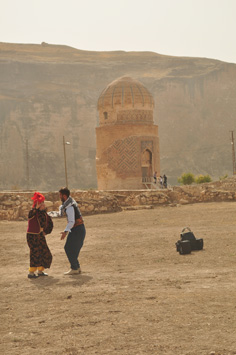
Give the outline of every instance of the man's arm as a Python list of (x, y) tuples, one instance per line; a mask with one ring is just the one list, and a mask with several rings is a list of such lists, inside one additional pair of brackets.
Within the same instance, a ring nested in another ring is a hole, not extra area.
[(64, 231), (65, 232), (61, 232), (61, 240), (64, 239), (71, 230), (71, 229), (73, 226), (75, 222), (75, 217), (74, 208), (71, 206), (66, 209), (67, 218), (67, 222), (68, 222), (66, 227)]

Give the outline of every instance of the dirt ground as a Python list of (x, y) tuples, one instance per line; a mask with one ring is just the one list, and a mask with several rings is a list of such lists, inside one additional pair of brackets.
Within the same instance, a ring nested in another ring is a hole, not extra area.
[[(66, 223), (66, 219), (54, 219), (54, 231), (46, 238), (53, 255), (53, 262), (48, 277), (32, 280), (27, 279), (29, 259), (29, 252), (25, 236), (27, 222), (0, 222), (1, 242), (1, 314), (0, 333), (1, 337), (0, 354), (56, 354), (60, 355), (93, 354), (140, 354), (197, 355), (214, 353), (223, 355), (236, 354), (236, 202), (187, 205), (178, 207), (159, 207), (152, 210), (126, 211), (120, 213), (85, 217), (87, 233), (84, 246), (80, 256), (82, 275), (64, 276), (63, 272), (70, 268), (63, 247), (65, 242), (60, 240), (59, 235)], [(175, 245), (183, 226), (190, 226), (197, 238), (204, 238), (204, 250), (182, 256), (176, 252)]]

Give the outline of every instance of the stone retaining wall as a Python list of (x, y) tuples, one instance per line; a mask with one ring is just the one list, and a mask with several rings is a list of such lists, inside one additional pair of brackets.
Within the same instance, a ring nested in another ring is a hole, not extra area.
[[(199, 203), (204, 202), (236, 201), (236, 176), (226, 180), (217, 182), (199, 185), (177, 186), (170, 189), (156, 190), (145, 190), (129, 191), (125, 190), (119, 191), (95, 191), (91, 190), (85, 191), (72, 191), (71, 195), (78, 203), (81, 211), (83, 215), (117, 212), (129, 208), (137, 209), (142, 207), (164, 205), (168, 205), (175, 206), (179, 204)], [(0, 220), (27, 220), (28, 212), (31, 209), (33, 192), (0, 192)], [(46, 198), (45, 203), (49, 211), (58, 211), (60, 203), (58, 192), (43, 192)]]

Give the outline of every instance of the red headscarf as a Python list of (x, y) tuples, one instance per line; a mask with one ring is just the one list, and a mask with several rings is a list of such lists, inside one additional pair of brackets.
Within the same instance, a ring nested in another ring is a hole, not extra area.
[(37, 192), (35, 192), (33, 197), (30, 198), (34, 201), (33, 203), (33, 207), (35, 207), (38, 201), (38, 203), (40, 203), (44, 202), (45, 198), (41, 193)]

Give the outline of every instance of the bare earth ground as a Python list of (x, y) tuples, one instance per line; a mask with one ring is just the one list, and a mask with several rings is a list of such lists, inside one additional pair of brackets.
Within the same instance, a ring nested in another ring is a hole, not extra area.
[[(85, 217), (87, 232), (85, 243), (80, 258), (84, 274), (77, 276), (63, 276), (63, 272), (68, 270), (69, 266), (63, 248), (64, 242), (59, 240), (59, 233), (65, 225), (65, 219), (54, 219), (54, 232), (46, 238), (54, 257), (48, 278), (42, 278), (31, 281), (27, 277), (29, 253), (25, 238), (27, 222), (0, 222), (1, 240), (1, 291), (0, 295), (1, 307), (1, 337), (0, 354), (65, 354), (69, 355), (84, 354), (143, 354), (194, 355), (209, 354), (213, 351), (217, 354), (236, 354), (236, 202), (199, 204), (176, 207), (159, 207), (152, 210), (128, 211), (114, 214)], [(204, 238), (205, 247), (203, 251), (194, 252), (190, 255), (180, 256), (175, 249), (175, 245), (183, 226), (190, 226), (198, 238)]]

